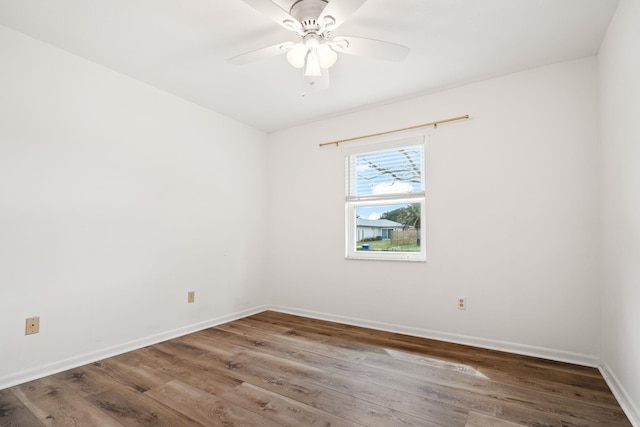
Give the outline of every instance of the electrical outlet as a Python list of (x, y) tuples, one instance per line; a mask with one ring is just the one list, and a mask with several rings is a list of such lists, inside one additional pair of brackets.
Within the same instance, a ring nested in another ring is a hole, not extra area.
[(189, 291), (188, 294), (188, 303), (194, 303), (195, 299), (195, 291)]
[(39, 317), (32, 317), (26, 319), (26, 322), (25, 335), (28, 335), (35, 334), (39, 333)]
[(464, 297), (458, 297), (457, 300), (457, 308), (461, 310), (466, 310), (467, 306), (466, 298)]

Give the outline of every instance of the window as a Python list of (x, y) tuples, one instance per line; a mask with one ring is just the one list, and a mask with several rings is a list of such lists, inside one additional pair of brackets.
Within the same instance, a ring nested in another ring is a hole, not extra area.
[(424, 236), (425, 185), (424, 180), (424, 135), (372, 145), (347, 155), (345, 161), (346, 191), (345, 200), (346, 222), (346, 257), (356, 259), (369, 259), (425, 261)]

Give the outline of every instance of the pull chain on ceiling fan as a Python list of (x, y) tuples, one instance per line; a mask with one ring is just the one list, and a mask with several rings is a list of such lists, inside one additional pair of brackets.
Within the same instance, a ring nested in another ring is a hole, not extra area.
[(323, 89), (328, 87), (328, 69), (336, 63), (339, 53), (356, 55), (391, 61), (402, 61), (408, 54), (409, 48), (395, 43), (365, 38), (349, 36), (331, 36), (333, 32), (364, 4), (366, 0), (297, 0), (287, 12), (271, 0), (242, 0), (247, 4), (266, 15), (286, 29), (295, 33), (298, 38), (297, 42), (288, 41), (239, 55), (228, 59), (231, 64), (241, 65), (285, 53), (288, 61), (292, 66), (303, 69), (303, 77), (308, 88)]

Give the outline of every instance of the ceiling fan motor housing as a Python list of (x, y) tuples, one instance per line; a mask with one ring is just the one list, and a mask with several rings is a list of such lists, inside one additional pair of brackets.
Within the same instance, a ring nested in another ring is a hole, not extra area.
[(328, 0), (299, 0), (292, 5), (289, 14), (300, 22), (305, 33), (313, 32), (317, 33), (321, 29), (322, 25), (318, 21), (319, 16), (328, 4)]

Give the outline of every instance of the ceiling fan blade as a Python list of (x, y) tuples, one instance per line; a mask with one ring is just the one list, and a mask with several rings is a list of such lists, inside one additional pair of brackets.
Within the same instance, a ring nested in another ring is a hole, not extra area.
[(237, 65), (242, 65), (253, 62), (261, 60), (281, 54), (285, 53), (289, 48), (293, 46), (293, 42), (285, 42), (248, 52), (228, 59), (227, 61), (232, 64)]
[(330, 43), (331, 47), (338, 52), (355, 55), (369, 57), (382, 60), (399, 62), (404, 60), (410, 51), (409, 47), (389, 42), (366, 38), (347, 36), (336, 36)]
[(365, 0), (331, 0), (321, 13), (319, 18), (319, 22), (326, 22), (325, 17), (331, 17), (336, 23), (327, 26), (332, 32), (341, 25), (367, 1)]
[(264, 14), (280, 25), (289, 30), (297, 31), (302, 28), (302, 27), (298, 20), (296, 19), (287, 12), (271, 0), (243, 0), (244, 2), (258, 11)]

